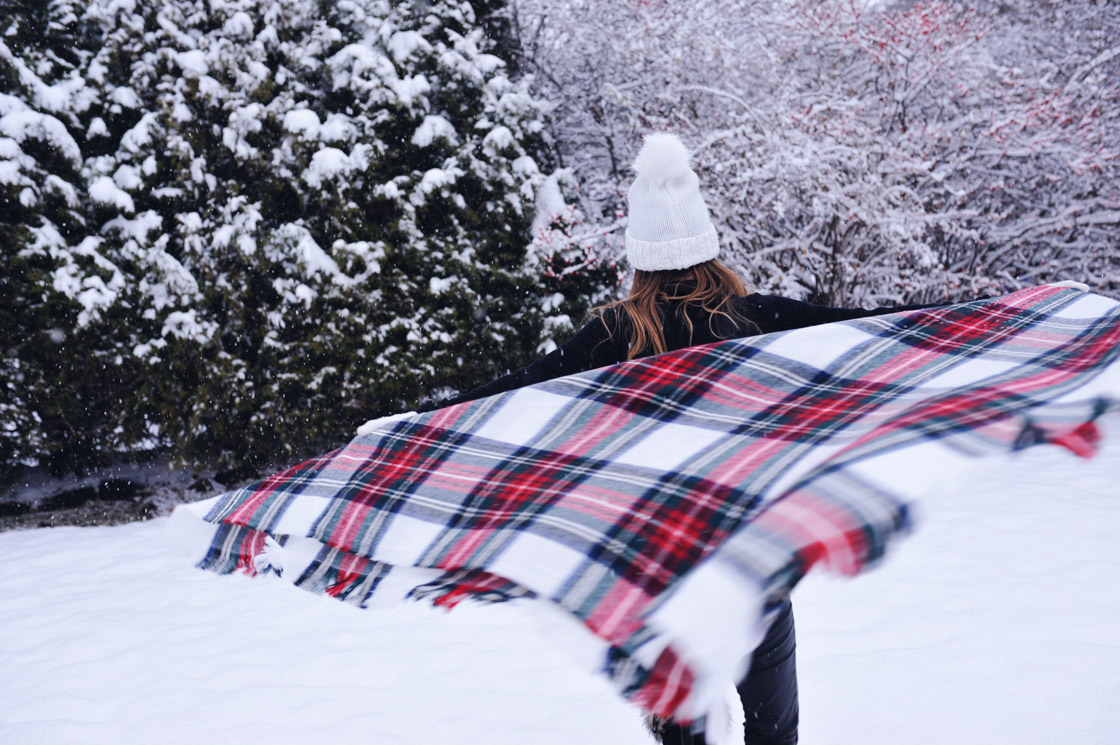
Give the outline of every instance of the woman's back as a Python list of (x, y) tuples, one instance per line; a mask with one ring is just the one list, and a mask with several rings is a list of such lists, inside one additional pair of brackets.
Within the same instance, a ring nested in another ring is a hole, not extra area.
[(734, 338), (739, 338), (900, 311), (923, 306), (888, 307), (869, 310), (858, 308), (839, 308), (816, 305), (778, 296), (751, 294), (729, 298), (724, 313), (712, 314), (701, 305), (665, 298), (655, 304), (653, 311), (661, 336), (661, 350), (647, 345), (635, 351), (635, 325), (620, 303), (611, 304), (594, 313), (589, 321), (563, 344), (549, 354), (522, 368), (461, 395), (423, 408), (427, 409), (469, 401), (563, 376), (582, 372), (657, 353)]

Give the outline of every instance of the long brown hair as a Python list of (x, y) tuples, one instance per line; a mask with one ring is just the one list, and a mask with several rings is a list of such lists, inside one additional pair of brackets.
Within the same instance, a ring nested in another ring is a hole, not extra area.
[(711, 333), (718, 336), (715, 324), (720, 317), (736, 325), (750, 322), (734, 309), (732, 298), (748, 295), (748, 288), (738, 274), (717, 260), (711, 260), (688, 268), (679, 270), (651, 271), (636, 270), (630, 294), (625, 299), (608, 303), (596, 309), (611, 335), (615, 332), (607, 323), (603, 310), (615, 309), (616, 325), (626, 329), (629, 344), (628, 359), (667, 351), (663, 326), (668, 304), (676, 303), (676, 315), (687, 326), (690, 340), (695, 329), (688, 311), (691, 307), (699, 307), (706, 315)]

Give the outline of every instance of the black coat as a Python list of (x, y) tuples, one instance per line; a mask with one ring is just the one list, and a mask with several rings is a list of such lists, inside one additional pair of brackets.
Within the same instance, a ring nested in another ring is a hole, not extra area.
[[(692, 323), (691, 332), (673, 304), (665, 309), (663, 328), (667, 349), (672, 350), (728, 339), (782, 331), (930, 306), (905, 306), (878, 308), (872, 310), (828, 307), (771, 295), (753, 294), (732, 299), (741, 322), (733, 323), (722, 317), (717, 317), (714, 329), (698, 308), (691, 306), (689, 312)], [(600, 316), (594, 317), (574, 335), (552, 352), (528, 365), (461, 395), (420, 408), (428, 410), (485, 397), (563, 376), (615, 364), (628, 359), (629, 337), (616, 315), (613, 309), (608, 309)]]

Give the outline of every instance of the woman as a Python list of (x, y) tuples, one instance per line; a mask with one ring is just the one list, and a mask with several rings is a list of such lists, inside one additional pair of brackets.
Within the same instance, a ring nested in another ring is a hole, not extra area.
[[(626, 235), (627, 257), (636, 272), (629, 297), (594, 310), (590, 321), (558, 349), (529, 365), (456, 398), (441, 402), (439, 406), (461, 403), (551, 379), (665, 351), (732, 338), (761, 334), (897, 311), (904, 308), (848, 309), (819, 306), (776, 296), (750, 294), (739, 276), (718, 261), (719, 244), (685, 146), (672, 134), (649, 134), (634, 165), (637, 176), (629, 192), (629, 223)], [(788, 599), (776, 614), (765, 638), (754, 653), (748, 675), (736, 686), (745, 710), (746, 743), (796, 743), (798, 718), (794, 623)], [(672, 722), (657, 721), (651, 727), (665, 745), (703, 745), (703, 738)]]

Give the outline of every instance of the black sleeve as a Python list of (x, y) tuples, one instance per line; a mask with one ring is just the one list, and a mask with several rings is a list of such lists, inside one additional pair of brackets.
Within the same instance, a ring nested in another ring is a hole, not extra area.
[(813, 304), (779, 296), (755, 294), (747, 297), (750, 318), (758, 324), (762, 333), (784, 331), (822, 324), (905, 311), (938, 307), (942, 304), (894, 306), (871, 309), (855, 308), (842, 308)]
[[(626, 359), (627, 344), (622, 334), (616, 331), (612, 336), (601, 317), (596, 316), (565, 342), (547, 355), (521, 368), (460, 395), (418, 407), (418, 411), (428, 411), (489, 396), (552, 379), (616, 363)], [(613, 316), (608, 316), (607, 324)]]

